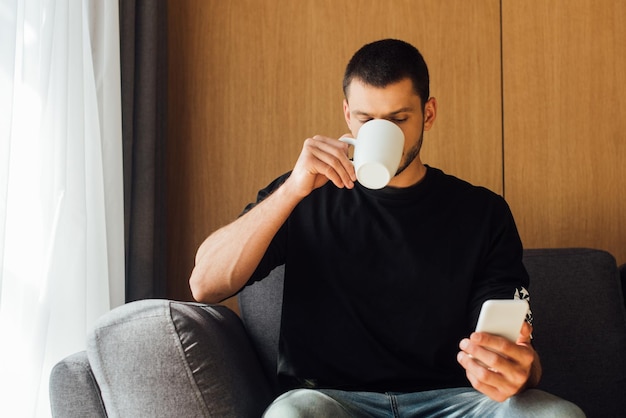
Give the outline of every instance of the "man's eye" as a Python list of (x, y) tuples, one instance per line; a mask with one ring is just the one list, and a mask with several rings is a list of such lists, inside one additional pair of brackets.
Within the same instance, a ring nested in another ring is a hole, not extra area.
[(391, 120), (395, 123), (401, 123), (406, 121), (408, 119), (406, 118), (394, 118)]

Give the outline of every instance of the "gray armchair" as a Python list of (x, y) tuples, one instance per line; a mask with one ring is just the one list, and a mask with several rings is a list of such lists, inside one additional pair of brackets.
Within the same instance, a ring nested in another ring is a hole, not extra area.
[[(87, 350), (67, 357), (54, 367), (50, 380), (52, 416), (63, 417), (109, 416), (120, 417), (202, 417), (258, 417), (278, 393), (275, 375), (278, 334), (282, 296), (282, 268), (276, 268), (267, 279), (245, 289), (239, 296), (241, 319), (226, 307), (160, 300), (150, 300), (131, 303), (114, 310), (102, 318), (88, 339)], [(606, 252), (588, 249), (539, 249), (525, 251), (524, 262), (531, 277), (531, 302), (535, 318), (534, 344), (542, 359), (544, 375), (540, 388), (576, 403), (591, 417), (622, 417), (626, 408), (626, 318), (618, 269), (614, 258)]]

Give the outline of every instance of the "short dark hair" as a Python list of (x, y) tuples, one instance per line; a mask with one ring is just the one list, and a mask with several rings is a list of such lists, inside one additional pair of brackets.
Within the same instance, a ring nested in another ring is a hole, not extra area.
[(415, 92), (420, 98), (423, 107), (429, 98), (429, 76), (427, 66), (419, 50), (409, 43), (395, 39), (384, 39), (367, 44), (362, 47), (353, 55), (346, 68), (343, 81), (343, 88), (344, 94), (347, 99), (347, 91), (351, 82), (357, 79), (368, 85), (380, 88), (407, 78), (411, 79)]

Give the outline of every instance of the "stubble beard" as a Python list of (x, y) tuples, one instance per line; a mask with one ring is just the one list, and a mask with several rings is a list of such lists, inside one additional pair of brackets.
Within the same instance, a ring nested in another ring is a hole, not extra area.
[(404, 154), (404, 158), (395, 175), (401, 174), (404, 170), (410, 166), (420, 153), (422, 145), (423, 139), (423, 128), (419, 138), (419, 140)]

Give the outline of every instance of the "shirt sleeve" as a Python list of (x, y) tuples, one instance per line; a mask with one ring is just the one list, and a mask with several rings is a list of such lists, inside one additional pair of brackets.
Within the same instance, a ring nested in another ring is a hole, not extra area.
[[(523, 249), (517, 228), (508, 204), (501, 197), (496, 195), (492, 203), (488, 223), (490, 231), (487, 238), (486, 247), (480, 267), (476, 274), (475, 284), (470, 303), (472, 325), (475, 327), (481, 307), (484, 301), (491, 299), (504, 299), (525, 298), (530, 304), (529, 285), (529, 276), (523, 264)], [(530, 310), (526, 320), (532, 320)]]

